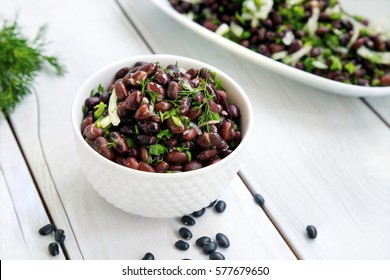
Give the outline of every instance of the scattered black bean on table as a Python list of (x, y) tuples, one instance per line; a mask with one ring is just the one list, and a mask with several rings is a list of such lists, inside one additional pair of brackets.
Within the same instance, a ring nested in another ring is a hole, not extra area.
[(214, 201), (210, 203), (207, 207), (208, 208), (210, 208), (214, 206), (217, 202), (217, 200), (214, 200)]
[(254, 196), (254, 199), (257, 204), (261, 206), (263, 206), (265, 202), (265, 201), (262, 195), (258, 193), (257, 192)]
[(55, 232), (55, 239), (59, 244), (60, 242), (60, 244), (64, 242), (65, 238), (65, 233), (63, 229), (56, 229)]
[(193, 237), (192, 233), (188, 228), (182, 227), (179, 230), (179, 235), (183, 238), (187, 240), (189, 240)]
[(178, 240), (175, 244), (175, 247), (180, 250), (184, 251), (189, 249), (190, 245), (186, 242), (182, 240)]
[(203, 245), (202, 249), (205, 254), (209, 254), (215, 251), (216, 251), (217, 247), (217, 244), (216, 243), (212, 241), (212, 242), (207, 243)]
[(216, 239), (218, 246), (223, 247), (221, 248), (226, 248), (230, 247), (230, 242), (228, 238), (225, 234), (221, 233), (217, 233), (216, 235)]
[(206, 210), (207, 209), (203, 208), (198, 211), (193, 212), (192, 215), (197, 218), (198, 218), (204, 215), (204, 214)]
[(220, 213), (224, 212), (226, 208), (226, 203), (222, 200), (220, 200), (216, 203), (215, 208), (216, 212)]
[(225, 259), (224, 255), (219, 252), (215, 251), (215, 252), (210, 253), (209, 258), (211, 260), (225, 260)]
[(193, 226), (191, 225), (195, 225), (196, 222), (195, 221), (193, 218), (187, 215), (186, 215), (181, 218), (181, 222), (186, 225)]
[(54, 238), (56, 242), (51, 242), (48, 246), (49, 253), (53, 256), (55, 256), (59, 254), (59, 244), (63, 243), (65, 239), (65, 234), (64, 230), (60, 229), (56, 229), (56, 226), (51, 223), (46, 225), (39, 229), (39, 234), (46, 236), (54, 232)]
[(201, 237), (196, 240), (196, 244), (197, 246), (202, 248), (204, 245), (211, 242), (211, 238), (207, 236), (203, 236)]
[(48, 224), (39, 229), (39, 234), (45, 236), (46, 236), (50, 234), (55, 230), (55, 226), (54, 225), (50, 223), (51, 224)]
[[(85, 140), (94, 150), (107, 159), (129, 168), (149, 172), (165, 173), (184, 172), (202, 168), (215, 163), (230, 155), (241, 141), (240, 120), (240, 109), (229, 101), (228, 94), (223, 87), (222, 82), (214, 72), (206, 68), (197, 69), (191, 68), (186, 71), (173, 64), (163, 67), (157, 62), (139, 62), (133, 66), (119, 69), (111, 85), (104, 88), (101, 84), (97, 89), (93, 89), (91, 96), (85, 100), (83, 109), (84, 115), (79, 129)], [(115, 110), (107, 110), (113, 106)]]
[(312, 225), (308, 225), (306, 228), (307, 234), (310, 239), (315, 239), (317, 236), (317, 231), (316, 227), (315, 227)]
[(153, 254), (149, 252), (147, 252), (142, 259), (143, 260), (155, 260), (155, 258)]
[(55, 256), (59, 254), (59, 247), (58, 243), (54, 242), (50, 243), (48, 247), (49, 253), (53, 256)]

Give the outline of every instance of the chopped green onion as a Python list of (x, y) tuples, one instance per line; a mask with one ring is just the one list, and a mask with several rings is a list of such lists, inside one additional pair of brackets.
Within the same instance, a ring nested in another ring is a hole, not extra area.
[(349, 74), (351, 74), (355, 73), (356, 67), (352, 62), (349, 62), (344, 65), (344, 69), (346, 69)]
[(116, 94), (115, 89), (114, 89), (111, 94), (109, 101), (108, 109), (108, 113), (110, 120), (111, 123), (115, 126), (119, 125), (120, 121), (120, 119), (117, 113), (117, 98)]
[(103, 114), (106, 108), (106, 105), (102, 102), (101, 102), (97, 105), (97, 109), (94, 113), (94, 117), (97, 119)]

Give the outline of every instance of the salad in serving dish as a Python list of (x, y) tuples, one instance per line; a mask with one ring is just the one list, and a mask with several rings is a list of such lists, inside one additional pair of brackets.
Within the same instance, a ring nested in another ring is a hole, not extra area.
[(295, 0), (169, 0), (171, 6), (178, 12), (208, 29), (236, 43), (253, 51), (285, 64), (327, 79), (353, 85), (375, 87), (381, 87), (390, 86), (390, 32), (386, 28), (375, 26), (366, 19), (346, 13), (337, 0), (319, 0), (315, 1)]

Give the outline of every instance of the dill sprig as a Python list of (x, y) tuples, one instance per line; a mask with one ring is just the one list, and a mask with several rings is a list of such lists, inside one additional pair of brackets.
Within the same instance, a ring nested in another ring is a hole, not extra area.
[(28, 94), (32, 91), (32, 83), (39, 70), (41, 70), (44, 64), (47, 63), (53, 67), (57, 75), (63, 75), (65, 71), (64, 67), (59, 61), (57, 57), (48, 55), (44, 53), (44, 46), (47, 44), (44, 38), (47, 26), (45, 25), (40, 27), (35, 37), (31, 41), (23, 35), (20, 27), (15, 20), (12, 22), (4, 21), (0, 33), (0, 109), (7, 117), (11, 113), (17, 104)]

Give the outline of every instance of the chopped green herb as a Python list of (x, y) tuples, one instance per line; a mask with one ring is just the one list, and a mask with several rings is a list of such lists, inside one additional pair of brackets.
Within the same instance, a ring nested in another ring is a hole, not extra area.
[(307, 57), (303, 62), (304, 67), (306, 71), (311, 72), (313, 71), (315, 67), (313, 65), (313, 61), (314, 63), (315, 59), (311, 57)]
[(157, 134), (156, 138), (157, 136), (157, 140), (158, 138), (159, 140), (164, 138), (168, 139), (172, 137), (173, 135), (170, 131), (169, 129), (166, 129), (161, 131)]
[(98, 86), (98, 91), (100, 94), (104, 92), (104, 88), (100, 83)]
[(351, 62), (349, 62), (345, 64), (344, 67), (348, 72), (349, 74), (353, 74), (355, 72), (356, 68), (356, 66)]
[(183, 124), (179, 116), (173, 116), (171, 117), (173, 121), (176, 126), (181, 127)]
[(97, 119), (102, 116), (102, 115), (104, 112), (106, 108), (106, 105), (102, 102), (99, 103), (99, 104), (95, 106), (97, 109), (94, 113), (94, 117)]
[(149, 145), (149, 153), (150, 155), (159, 156), (164, 154), (168, 152), (168, 148), (161, 144), (151, 144), (153, 145)]
[(342, 69), (342, 65), (340, 60), (339, 58), (335, 56), (331, 56), (330, 59), (332, 63), (330, 67), (330, 71), (335, 71), (340, 70)]
[(133, 138), (131, 138), (125, 137), (126, 142), (129, 148), (136, 147), (136, 140)]
[(44, 53), (44, 47), (46, 43), (44, 37), (46, 30), (46, 24), (40, 27), (37, 34), (33, 40), (28, 39), (22, 34), (21, 27), (15, 22), (4, 21), (0, 26), (2, 26), (0, 30), (0, 111), (7, 116), (11, 113), (17, 104), (27, 95), (32, 92), (32, 84), (37, 74), (46, 63), (53, 67), (57, 75), (61, 75), (65, 72), (64, 68), (57, 57), (48, 55)]
[(186, 153), (188, 162), (190, 162), (192, 159), (192, 155), (190, 151), (188, 150), (186, 150), (185, 153)]

